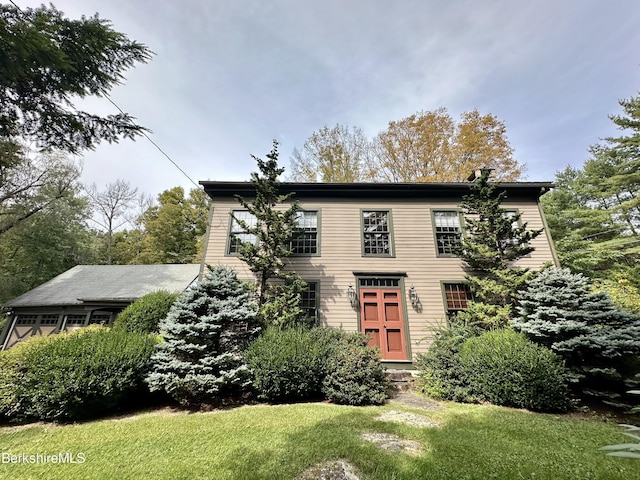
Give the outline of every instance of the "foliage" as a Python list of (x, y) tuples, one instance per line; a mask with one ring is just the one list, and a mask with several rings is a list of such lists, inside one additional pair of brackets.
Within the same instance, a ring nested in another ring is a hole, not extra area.
[[(249, 346), (246, 353), (247, 362), (253, 373), (253, 386), (260, 399), (272, 402), (297, 401), (319, 398), (324, 394), (339, 397), (338, 387), (331, 387), (328, 392), (322, 385), (330, 375), (338, 376), (338, 355), (354, 346), (359, 348), (366, 344), (368, 339), (363, 335), (356, 333), (349, 333), (333, 328), (316, 327), (311, 329), (300, 326), (280, 329), (275, 326), (269, 326), (264, 333)], [(376, 379), (363, 379), (353, 375), (347, 388), (353, 390), (358, 389), (362, 398), (370, 397), (375, 398), (379, 387)], [(365, 358), (356, 360), (371, 372), (376, 373), (371, 359), (368, 366)]]
[[(0, 150), (0, 236), (39, 212), (48, 208), (54, 208), (60, 203), (72, 197), (77, 189), (77, 181), (82, 170), (77, 164), (58, 153), (50, 152), (34, 155), (25, 148), (20, 146), (13, 146), (12, 159), (8, 161), (2, 156), (5, 152)], [(10, 142), (0, 142), (0, 147), (10, 148)]]
[(175, 187), (161, 193), (158, 197), (159, 205), (150, 207), (143, 215), (141, 220), (144, 226), (146, 237), (143, 242), (142, 250), (135, 263), (192, 263), (196, 260), (200, 239), (206, 232), (210, 202), (207, 195), (202, 190), (192, 189), (186, 198), (182, 187)]
[(139, 62), (147, 63), (152, 53), (142, 44), (129, 40), (127, 36), (112, 29), (110, 22), (95, 16), (78, 20), (67, 19), (53, 6), (21, 9), (4, 3), (0, 8), (0, 65), (0, 141), (12, 141), (16, 137), (37, 142), (44, 148), (56, 148), (72, 153), (94, 148), (102, 139), (112, 143), (120, 137), (133, 138), (144, 130), (133, 123), (132, 117), (124, 113), (102, 117), (76, 109), (72, 100), (92, 96), (100, 97), (123, 81), (123, 72)]
[[(99, 220), (94, 220), (106, 231), (107, 249), (107, 264), (112, 264), (112, 257), (113, 235), (117, 229), (123, 226), (129, 219), (123, 218), (128, 211), (138, 199), (138, 193), (137, 188), (132, 188), (130, 184), (123, 180), (119, 179), (114, 182), (107, 185), (104, 191), (98, 191), (95, 184), (85, 189), (89, 197), (91, 206)], [(120, 223), (120, 219), (125, 220)]]
[(370, 160), (371, 150), (370, 142), (359, 127), (349, 127), (338, 124), (332, 128), (326, 126), (314, 132), (305, 142), (301, 150), (294, 149), (291, 161), (292, 180), (303, 182), (356, 182), (366, 180), (365, 170)]
[(467, 339), (477, 336), (480, 332), (475, 328), (455, 323), (451, 327), (443, 329), (437, 332), (434, 340), (427, 353), (416, 355), (416, 366), (419, 371), (418, 389), (423, 393), (437, 399), (443, 399), (461, 402), (472, 402), (476, 400), (469, 387), (469, 383), (459, 358), (460, 349)]
[(506, 197), (506, 191), (500, 191), (497, 185), (489, 182), (490, 170), (483, 169), (480, 176), (470, 184), (470, 194), (463, 196), (461, 204), (465, 217), (465, 236), (460, 239), (456, 252), (466, 264), (473, 274), (464, 275), (474, 294), (474, 299), (465, 311), (459, 314), (459, 319), (464, 322), (488, 328), (501, 328), (507, 324), (512, 314), (517, 294), (524, 284), (533, 274), (527, 270), (513, 266), (513, 262), (533, 252), (530, 241), (542, 233), (542, 230), (528, 230), (526, 221), (521, 223), (521, 212), (508, 212), (501, 206)]
[(640, 95), (619, 102), (624, 115), (609, 116), (613, 123), (626, 134), (618, 137), (609, 137), (590, 147), (591, 156), (581, 169), (567, 168), (557, 174), (554, 190), (542, 198), (545, 214), (557, 249), (561, 264), (600, 282), (604, 288), (615, 296), (615, 286), (620, 276), (627, 279), (633, 288), (640, 288), (640, 238)]
[(245, 363), (243, 352), (260, 330), (256, 322), (256, 305), (249, 285), (239, 280), (234, 271), (221, 265), (210, 270), (201, 281), (180, 295), (172, 307), (167, 317), (160, 322), (160, 329), (163, 340), (152, 357), (153, 368), (146, 380), (152, 391), (164, 391), (181, 404), (191, 406), (213, 404), (244, 394), (250, 385), (250, 373)]
[(546, 412), (552, 411), (563, 412), (568, 410), (571, 406), (568, 396), (569, 391), (566, 383), (564, 367), (561, 359), (548, 349), (530, 342), (525, 336), (510, 329), (503, 329), (483, 333), (480, 337), (468, 338), (460, 348), (459, 361), (472, 395), (497, 405), (514, 407)]
[(513, 149), (508, 140), (504, 123), (491, 114), (482, 116), (477, 110), (463, 113), (458, 124), (443, 107), (433, 111), (421, 111), (397, 121), (391, 121), (385, 131), (380, 132), (374, 141), (375, 154), (373, 158), (372, 174), (376, 180), (391, 182), (453, 182), (464, 181), (468, 174), (480, 166), (495, 169), (498, 180), (515, 181), (523, 174), (525, 168), (513, 158)]
[(22, 221), (0, 236), (0, 304), (39, 285), (78, 264), (92, 264), (97, 260), (93, 237), (86, 228), (85, 221), (88, 211), (87, 204), (76, 188), (69, 188), (63, 197), (54, 200), (47, 196), (46, 190), (40, 193), (42, 202), (40, 210)]
[(178, 297), (179, 294), (161, 290), (144, 295), (135, 301), (121, 312), (119, 313), (114, 322), (114, 328), (119, 328), (129, 331), (143, 333), (159, 333), (159, 322), (167, 316), (171, 307)]
[(295, 401), (319, 398), (321, 391), (321, 386), (325, 373), (325, 366), (323, 362), (328, 353), (328, 345), (318, 342), (316, 337), (311, 330), (301, 327), (293, 327), (282, 330), (270, 325), (263, 334), (250, 345), (246, 352), (246, 358), (247, 364), (253, 373), (253, 386), (257, 393), (258, 398), (272, 402)]
[(529, 282), (526, 289), (521, 294), (518, 310), (519, 317), (512, 322), (515, 329), (524, 333), (534, 342), (546, 346), (565, 359), (571, 382), (583, 397), (595, 398), (615, 406), (627, 406), (623, 393), (638, 382), (633, 378), (640, 370), (640, 342), (640, 317), (620, 310), (614, 306), (607, 294), (603, 292), (592, 292), (587, 278), (580, 274), (575, 274), (566, 269), (548, 269)]
[(380, 354), (379, 349), (367, 345), (369, 339), (362, 334), (359, 339), (343, 342), (339, 349), (335, 350), (328, 363), (328, 372), (322, 383), (322, 390), (326, 398), (334, 403), (348, 405), (384, 405), (390, 385), (384, 367), (380, 361)]
[(251, 176), (251, 183), (255, 190), (255, 196), (249, 201), (236, 194), (237, 201), (254, 217), (255, 221), (252, 225), (239, 218), (233, 218), (248, 236), (255, 239), (255, 242), (244, 242), (239, 251), (239, 257), (257, 277), (257, 286), (259, 314), (264, 324), (280, 324), (280, 317), (284, 317), (287, 324), (296, 322), (303, 314), (299, 299), (305, 285), (298, 275), (286, 270), (285, 259), (291, 255), (291, 242), (296, 234), (298, 205), (295, 201), (285, 210), (278, 209), (277, 206), (289, 201), (293, 194), (279, 195), (279, 176), (284, 172), (284, 168), (278, 167), (278, 143), (274, 140), (272, 149), (266, 161), (252, 155), (258, 166), (259, 173), (253, 172)]
[(89, 327), (73, 333), (63, 333), (46, 337), (36, 337), (20, 344), (7, 352), (2, 352), (3, 374), (0, 383), (1, 400), (3, 413), (13, 419), (29, 419), (63, 421), (79, 420), (100, 416), (127, 406), (144, 392), (143, 378), (149, 367), (150, 359), (156, 340), (148, 335), (98, 327)]

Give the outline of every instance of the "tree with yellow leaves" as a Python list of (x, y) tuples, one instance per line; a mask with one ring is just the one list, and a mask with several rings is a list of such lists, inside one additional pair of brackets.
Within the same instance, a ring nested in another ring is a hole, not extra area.
[(388, 128), (378, 134), (374, 141), (374, 151), (373, 160), (370, 166), (371, 174), (376, 181), (399, 182), (463, 182), (471, 172), (481, 167), (494, 169), (496, 180), (513, 181), (520, 179), (526, 167), (513, 158), (513, 150), (507, 138), (505, 124), (492, 114), (482, 115), (476, 110), (462, 114), (459, 123), (455, 122), (446, 109), (441, 108), (436, 110), (416, 113), (398, 121), (389, 122)]

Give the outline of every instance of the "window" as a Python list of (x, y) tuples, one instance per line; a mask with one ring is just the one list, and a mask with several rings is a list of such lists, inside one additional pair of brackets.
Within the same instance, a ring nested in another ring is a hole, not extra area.
[(109, 322), (111, 318), (111, 314), (107, 312), (92, 312), (89, 320), (89, 324), (94, 324), (105, 325), (109, 324)]
[(238, 253), (241, 247), (245, 243), (256, 243), (256, 235), (245, 233), (244, 228), (239, 224), (238, 220), (244, 221), (248, 227), (255, 227), (257, 224), (255, 216), (246, 211), (233, 211), (233, 215), (231, 218), (231, 222), (229, 238), (229, 246), (228, 253), (233, 254)]
[(435, 231), (437, 250), (439, 255), (454, 255), (456, 247), (459, 245), (461, 236), (460, 219), (458, 211), (433, 211)]
[(40, 321), (40, 325), (57, 325), (59, 319), (59, 315), (55, 314), (46, 314), (41, 317)]
[(307, 282), (307, 289), (304, 290), (301, 295), (301, 307), (304, 312), (307, 318), (314, 319), (317, 324), (318, 318), (318, 282)]
[(67, 317), (66, 325), (83, 325), (87, 316), (84, 314), (68, 314)]
[(381, 279), (375, 278), (360, 278), (359, 283), (360, 287), (399, 287), (399, 279), (393, 279), (385, 278)]
[(18, 315), (16, 321), (16, 325), (33, 325), (36, 323), (38, 315)]
[(466, 309), (469, 301), (473, 300), (473, 295), (468, 285), (460, 283), (444, 283), (444, 290), (446, 305), (446, 310), (447, 318), (451, 319), (459, 312)]
[(391, 249), (391, 242), (389, 220), (389, 211), (363, 211), (363, 241), (364, 245), (363, 252), (364, 255), (378, 255), (389, 256), (392, 254)]
[(292, 253), (296, 255), (314, 255), (318, 253), (318, 211), (297, 211), (297, 227), (295, 231), (295, 236), (291, 244)]

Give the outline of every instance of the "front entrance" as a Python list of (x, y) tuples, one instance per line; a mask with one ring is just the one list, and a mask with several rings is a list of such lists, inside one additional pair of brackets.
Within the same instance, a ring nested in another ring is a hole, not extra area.
[(360, 305), (361, 331), (371, 338), (369, 344), (379, 346), (384, 360), (407, 360), (405, 327), (402, 306), (401, 289), (375, 288), (360, 288)]

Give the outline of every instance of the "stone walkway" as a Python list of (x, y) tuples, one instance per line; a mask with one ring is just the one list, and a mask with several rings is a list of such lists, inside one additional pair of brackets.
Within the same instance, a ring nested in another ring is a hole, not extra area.
[[(303, 472), (297, 480), (360, 480), (357, 469), (344, 460), (339, 460), (316, 465)], [(382, 449), (394, 452), (400, 452), (411, 455), (418, 455), (422, 449), (422, 445), (418, 441), (403, 439), (397, 435), (384, 433), (371, 432), (362, 434), (361, 437)], [(392, 410), (381, 413), (375, 420), (407, 424), (419, 428), (433, 428), (439, 426), (436, 422), (424, 415), (396, 410)], [(391, 405), (396, 404), (426, 411), (443, 410), (437, 403), (409, 391), (399, 392), (389, 403)]]

